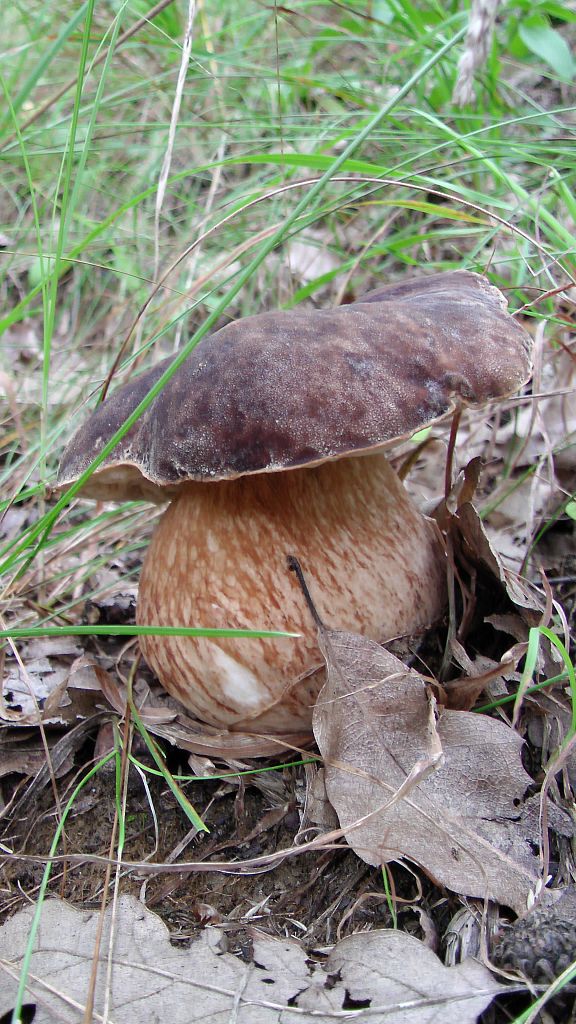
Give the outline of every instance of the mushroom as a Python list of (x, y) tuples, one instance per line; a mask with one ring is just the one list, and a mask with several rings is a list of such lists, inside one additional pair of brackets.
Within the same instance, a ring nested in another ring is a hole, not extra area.
[[(381, 640), (423, 629), (441, 616), (445, 607), (444, 560), (437, 527), (415, 508), (383, 452), (390, 444), (445, 416), (463, 403), (478, 404), (514, 393), (530, 376), (530, 338), (508, 313), (505, 297), (482, 276), (457, 270), (383, 287), (348, 305), (322, 311), (301, 309), (266, 313), (236, 321), (203, 339), (83, 488), (86, 496), (109, 500), (141, 498), (170, 503), (154, 533), (141, 573), (137, 618), (138, 624), (296, 631), (301, 638), (208, 638), (150, 635), (139, 638), (143, 654), (166, 689), (205, 722), (230, 729), (282, 733), (309, 728), (313, 703), (322, 681), (322, 658), (297, 580), (286, 568), (287, 554), (297, 555), (309, 576), (320, 616), (335, 626)], [(77, 480), (171, 362), (167, 359), (122, 387), (100, 405), (69, 442), (57, 480), (60, 488)]]

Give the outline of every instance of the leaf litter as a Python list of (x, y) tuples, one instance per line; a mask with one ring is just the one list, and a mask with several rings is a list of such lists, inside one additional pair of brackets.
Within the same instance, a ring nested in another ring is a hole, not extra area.
[(62, 636), (42, 638), (21, 642), (13, 654), (5, 659), (2, 698), (0, 702), (0, 719), (13, 726), (28, 727), (38, 724), (39, 718), (46, 725), (70, 725), (90, 714), (94, 706), (94, 694), (101, 692), (93, 662), (85, 656), (83, 649), (74, 638)]
[(437, 882), (461, 894), (492, 899), (522, 914), (539, 880), (539, 863), (522, 823), (519, 805), (532, 780), (521, 764), (522, 738), (501, 722), (467, 712), (442, 710), (435, 721), (434, 703), (424, 678), (371, 640), (347, 633), (321, 630), (319, 640), (328, 665), (328, 679), (319, 696), (314, 715), (314, 733), (325, 764), (326, 791), (350, 843), (358, 855), (373, 866), (406, 857), (424, 869)]
[[(272, 937), (251, 928), (244, 933), (243, 958), (227, 951), (227, 933), (215, 927), (205, 928), (187, 950), (171, 946), (168, 929), (160, 919), (132, 897), (123, 896), (105, 912), (103, 937), (96, 981), (94, 1011), (117, 1024), (149, 1024), (170, 1019), (171, 1024), (191, 1024), (195, 1021), (232, 1020), (237, 1024), (290, 1024), (301, 1020), (328, 1024), (340, 1020), (364, 1020), (380, 1024), (471, 1024), (504, 987), (482, 964), (471, 960), (448, 969), (422, 942), (412, 936), (389, 929), (348, 936), (337, 943), (328, 955), (309, 956), (298, 942)], [(35, 1024), (82, 1023), (92, 969), (99, 919), (98, 913), (78, 911), (59, 899), (45, 901), (32, 958), (26, 1000), (36, 1002)], [(25, 907), (0, 928), (0, 1015), (13, 1008), (19, 972), (35, 910)]]
[[(310, 789), (309, 823), (319, 822), (328, 833), (334, 828), (333, 807), (351, 848), (367, 864), (378, 866), (392, 861), (417, 865), (433, 882), (461, 895), (490, 899), (513, 909), (523, 920), (541, 881), (541, 864), (538, 856), (539, 806), (537, 794), (525, 798), (534, 781), (522, 765), (522, 737), (503, 722), (437, 704), (452, 693), (464, 692), (467, 681), (475, 688), (474, 698), (496, 680), (505, 693), (507, 681), (518, 682), (517, 663), (524, 653), (529, 627), (542, 618), (542, 598), (505, 567), (487, 536), (473, 504), (459, 499), (471, 495), (466, 481), (455, 495), (448, 519), (457, 556), (474, 565), (505, 595), (505, 609), (491, 615), (495, 630), (519, 640), (501, 658), (469, 657), (465, 645), (453, 637), (450, 651), (467, 674), (446, 684), (445, 690), (382, 647), (358, 636), (320, 628), (320, 641), (328, 665), (328, 678), (315, 712), (314, 730), (324, 760), (323, 785)], [(92, 712), (106, 705), (121, 717), (126, 707), (126, 691), (113, 670), (115, 657), (87, 656), (56, 643), (48, 650), (30, 647), (28, 664), (34, 666), (32, 655), (48, 655), (50, 672), (64, 669), (55, 686), (42, 691), (44, 666), (40, 663), (36, 696), (48, 724), (56, 724), (76, 680), (90, 694)], [(203, 762), (226, 751), (230, 769), (242, 768), (243, 740), (198, 725), (174, 702), (137, 674), (138, 703), (147, 729)], [(347, 979), (343, 996), (317, 977), (286, 998), (313, 1020), (325, 1009), (327, 1021), (350, 1005), (361, 1010), (367, 999), (380, 999), (379, 988), (369, 988), (369, 955), (347, 975), (339, 942), (332, 953), (338, 979)], [(261, 823), (242, 830), (237, 819), (237, 837), (244, 831), (247, 845), (287, 816), (289, 804), (262, 811)], [(572, 836), (571, 820), (554, 804), (547, 805), (548, 822), (564, 836)], [(196, 901), (199, 922), (228, 920), (210, 903)], [(418, 940), (403, 933), (399, 934), (412, 942), (418, 978), (429, 950)], [(404, 993), (397, 996), (405, 1012), (418, 1013), (424, 1008)], [(277, 1015), (262, 1020), (291, 1020), (292, 1009), (264, 1008)], [(31, 708), (19, 707), (20, 728), (36, 719)], [(203, 854), (233, 848), (239, 840), (213, 843)], [(403, 947), (397, 951), (403, 981), (410, 951)], [(187, 876), (185, 872), (163, 886), (168, 897)], [(361, 938), (383, 941), (390, 932), (379, 928)], [(75, 730), (71, 730), (64, 755), (73, 754)], [(373, 948), (374, 956), (394, 959), (389, 949)], [(50, 773), (44, 768), (35, 783), (46, 786)], [(162, 898), (150, 891), (146, 901), (160, 907)], [(77, 730), (80, 737), (91, 727), (87, 706), (85, 728)], [(473, 1000), (468, 1002), (472, 1020), (478, 1019)], [(398, 1020), (428, 1020), (434, 1017), (403, 1017)], [(267, 744), (263, 737), (262, 753), (274, 753)], [(479, 965), (469, 959), (463, 965), (474, 970)], [(455, 1020), (465, 1019), (460, 1004)], [(262, 950), (258, 962), (268, 963)], [(472, 703), (469, 692), (463, 707)], [(442, 1006), (442, 1019), (450, 1019)], [(241, 786), (236, 801), (244, 796)]]
[[(449, 654), (465, 674), (436, 686), (385, 650), (366, 654), (366, 640), (325, 631), (333, 646), (327, 657), (336, 698), (324, 694), (317, 710), (326, 762), (319, 781), (307, 793), (309, 815), (302, 818), (301, 829), (318, 824), (324, 832), (334, 830), (334, 806), (353, 850), (370, 865), (393, 861), (418, 864), (434, 883), (465, 895), (490, 896), (519, 913), (528, 931), (533, 927), (526, 907), (541, 883), (541, 863), (538, 854), (541, 807), (532, 776), (538, 777), (539, 764), (522, 765), (522, 731), (541, 749), (544, 763), (568, 732), (570, 717), (560, 686), (549, 694), (525, 696), (518, 733), (503, 722), (467, 713), (482, 691), (490, 697), (515, 691), (529, 628), (540, 621), (544, 605), (537, 590), (519, 577), (535, 525), (573, 484), (574, 406), (566, 385), (574, 386), (574, 356), (559, 350), (548, 352), (542, 389), (559, 394), (541, 401), (542, 418), (527, 407), (494, 429), (494, 422), (470, 415), (461, 436), (460, 453), (490, 455), (496, 468), (508, 462), (511, 443), (518, 434), (527, 438), (501, 485), (487, 460), (493, 509), (483, 520), (472, 501), (474, 486), (454, 495), (448, 524), (458, 558), (475, 566), (469, 585), (471, 606), (476, 598), (476, 573), (488, 588), (507, 596), (483, 616), (500, 639), (511, 636), (517, 642), (489, 658), (469, 627), (451, 639)], [(43, 753), (30, 731), (37, 718), (33, 700), (29, 701), (30, 680), (55, 752), (58, 777), (69, 766), (91, 728), (90, 715), (108, 704), (110, 714), (123, 716), (125, 689), (118, 681), (119, 652), (111, 642), (83, 661), (82, 648), (38, 650), (19, 645), (28, 679), (9, 661), (8, 691), (10, 695), (0, 755), (11, 772), (37, 776), (31, 791), (48, 783), (50, 772), (39, 770)], [(214, 770), (248, 768), (244, 738), (201, 727), (138, 673), (136, 687), (145, 702), (141, 712), (148, 729), (177, 749), (214, 760)], [(347, 1008), (347, 1014), (368, 997), (368, 965), (356, 988), (353, 975), (340, 1002), (321, 976), (303, 988), (300, 1009)], [(112, 621), (133, 611), (120, 579), (109, 608), (84, 606), (89, 621)], [(545, 812), (554, 830), (570, 839), (572, 823), (557, 805), (548, 801)], [(543, 674), (555, 674), (559, 667), (544, 647), (538, 664)], [(263, 807), (261, 827), (282, 817), (283, 807)], [(231, 921), (231, 915), (214, 910), (210, 893), (203, 919)], [(560, 851), (555, 884), (570, 877), (571, 867)], [(559, 729), (549, 734), (550, 704), (555, 704)], [(261, 755), (277, 755), (277, 746), (262, 738)], [(433, 458), (427, 462), (437, 487), (438, 460)], [(569, 558), (570, 536), (561, 537), (563, 558)], [(258, 963), (271, 963), (272, 950), (260, 951)], [(247, 837), (260, 835), (257, 822), (243, 830)], [(224, 788), (238, 788), (237, 805), (245, 796), (237, 780)], [(74, 690), (86, 692), (85, 707), (72, 696)], [(418, 976), (424, 948), (420, 943), (414, 972)], [(57, 728), (68, 728), (69, 740), (63, 744)], [(524, 959), (518, 955), (506, 967), (522, 966)], [(358, 739), (355, 752), (350, 749), (353, 729)], [(85, 722), (75, 736), (69, 725)], [(344, 979), (344, 968), (336, 967), (333, 974)], [(356, 715), (349, 713), (353, 699), (359, 707)], [(338, 943), (330, 965), (338, 964)], [(374, 961), (390, 954), (374, 951)], [(230, 839), (214, 848), (234, 846)], [(259, 854), (254, 844), (245, 854)], [(14, 732), (22, 737), (19, 751)], [(374, 679), (367, 670), (374, 661)], [(567, 772), (573, 774), (573, 754)], [(26, 505), (17, 514), (28, 515)]]

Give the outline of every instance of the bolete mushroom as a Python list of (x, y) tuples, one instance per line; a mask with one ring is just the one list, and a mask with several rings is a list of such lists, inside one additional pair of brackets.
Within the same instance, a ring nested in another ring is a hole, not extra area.
[[(287, 554), (297, 555), (309, 577), (320, 616), (335, 627), (356, 631), (379, 640), (421, 629), (441, 616), (444, 606), (444, 561), (436, 527), (417, 511), (382, 450), (464, 403), (478, 404), (513, 393), (529, 378), (531, 339), (508, 313), (504, 296), (479, 275), (458, 270), (384, 287), (351, 304), (324, 311), (298, 309), (262, 314), (237, 321), (204, 338), (84, 487), (85, 495), (106, 500), (143, 498), (171, 502), (156, 528), (141, 574), (137, 619), (140, 624), (294, 630), (301, 639), (230, 639), (142, 636), (140, 648), (165, 688), (205, 722), (234, 729), (284, 733), (308, 727), (321, 678), (322, 658), (298, 582), (286, 567)], [(69, 443), (58, 475), (60, 487), (76, 481), (170, 363), (167, 359), (128, 383), (100, 405)]]

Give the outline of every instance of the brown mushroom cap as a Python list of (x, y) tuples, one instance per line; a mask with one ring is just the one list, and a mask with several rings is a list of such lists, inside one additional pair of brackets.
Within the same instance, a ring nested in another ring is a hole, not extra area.
[[(212, 481), (306, 466), (385, 446), (448, 414), (458, 403), (478, 404), (516, 392), (530, 375), (530, 336), (508, 315), (505, 297), (481, 276), (467, 271), (454, 271), (383, 287), (351, 304), (323, 311), (299, 310), (266, 313), (236, 321), (203, 339), (83, 489), (86, 495), (111, 500), (142, 497), (163, 502), (188, 481)], [(169, 358), (119, 389), (99, 407), (71, 439), (60, 467), (58, 486), (70, 484), (81, 475), (170, 364)]]

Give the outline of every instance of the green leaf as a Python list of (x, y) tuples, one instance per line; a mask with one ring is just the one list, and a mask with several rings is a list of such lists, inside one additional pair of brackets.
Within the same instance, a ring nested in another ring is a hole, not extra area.
[(576, 69), (576, 64), (567, 43), (560, 33), (551, 27), (546, 19), (539, 15), (533, 15), (521, 21), (518, 28), (519, 37), (528, 49), (552, 68), (561, 78), (570, 79), (574, 76)]
[(0, 630), (0, 640), (17, 638), (102, 635), (109, 636), (159, 635), (166, 636), (199, 636), (245, 638), (263, 637), (296, 638), (301, 634), (282, 631), (258, 631), (246, 629), (215, 629), (198, 627), (115, 625), (68, 625), (63, 627), (40, 625), (25, 627), (11, 627)]
[(410, 442), (416, 445), (420, 444), (424, 441), (430, 436), (432, 428), (430, 427), (425, 427), (420, 430), (416, 431), (410, 438)]

